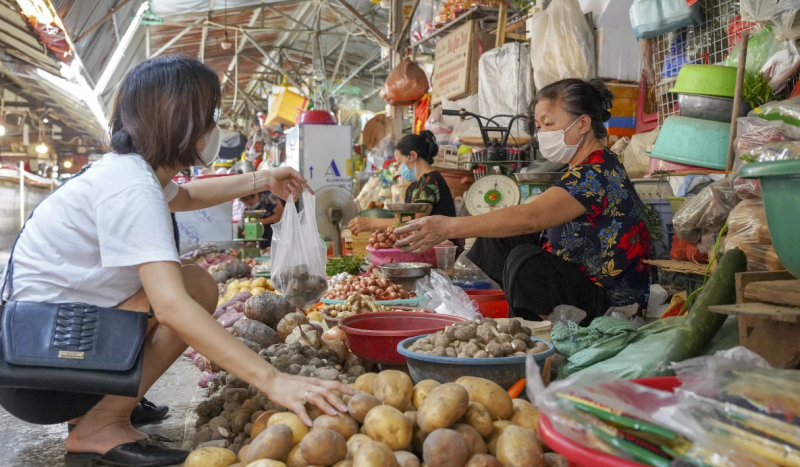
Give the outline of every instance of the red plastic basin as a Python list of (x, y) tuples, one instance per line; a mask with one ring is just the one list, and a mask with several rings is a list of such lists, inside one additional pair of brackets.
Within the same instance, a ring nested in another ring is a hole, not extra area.
[(467, 321), (462, 318), (454, 316), (414, 312), (378, 312), (350, 316), (340, 320), (339, 327), (345, 332), (350, 350), (358, 356), (370, 361), (386, 365), (406, 365), (406, 359), (396, 351), (397, 345), (403, 340), (410, 337), (434, 333), (452, 324)]
[[(569, 467), (648, 467), (647, 465), (613, 456), (601, 452), (581, 445), (557, 431), (546, 416), (541, 414), (539, 420), (539, 430), (542, 441), (555, 452), (562, 455), (567, 459)], [(657, 377), (631, 380), (636, 383), (654, 389), (671, 392), (681, 385), (677, 377)]]
[(509, 318), (509, 306), (503, 291), (499, 290), (469, 290), (465, 292), (478, 303), (478, 311), (486, 318)]

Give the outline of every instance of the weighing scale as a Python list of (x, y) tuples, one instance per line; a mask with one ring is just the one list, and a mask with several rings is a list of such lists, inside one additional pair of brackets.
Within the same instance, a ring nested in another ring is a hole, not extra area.
[(523, 198), (522, 205), (530, 202), (549, 188), (564, 176), (564, 172), (528, 172), (524, 173), (515, 173), (514, 175)]
[(390, 212), (398, 213), (399, 223), (404, 223), (414, 219), (416, 214), (425, 213), (431, 205), (430, 203), (386, 203), (383, 208)]
[(263, 240), (263, 236), (265, 228), (263, 224), (259, 221), (266, 214), (266, 210), (246, 210), (243, 214), (244, 221), (243, 232), (243, 238), (234, 238), (233, 241), (242, 242), (242, 247), (237, 255), (238, 259), (242, 260), (249, 257), (254, 258), (261, 256), (258, 241)]
[(342, 187), (333, 185), (329, 185), (322, 188), (316, 192), (315, 205), (316, 203), (315, 215), (319, 232), (325, 236), (333, 238), (333, 252), (335, 257), (341, 257), (343, 254), (341, 230), (341, 226), (349, 224), (350, 221), (357, 216), (360, 208), (352, 195), (351, 191)]
[(478, 215), (487, 213), (502, 208), (519, 204), (521, 196), (519, 188), (513, 178), (502, 175), (487, 175), (475, 181), (465, 194), (465, 204), (468, 211), (471, 215)]

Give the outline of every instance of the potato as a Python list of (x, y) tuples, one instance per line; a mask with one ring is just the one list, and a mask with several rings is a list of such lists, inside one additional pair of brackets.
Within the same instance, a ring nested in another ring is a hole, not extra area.
[(324, 320), (324, 316), (321, 312), (315, 311), (317, 312), (312, 312), (306, 315), (306, 316), (309, 321), (314, 321), (321, 322)]
[(481, 436), (485, 438), (491, 436), (493, 427), (491, 415), (483, 404), (476, 402), (470, 402), (464, 415), (459, 419), (459, 423), (467, 424), (476, 429)]
[(289, 452), (286, 459), (286, 463), (287, 467), (306, 467), (310, 464), (304, 459), (300, 450), (300, 444), (293, 446)]
[(368, 412), (373, 408), (382, 404), (379, 400), (370, 394), (360, 393), (351, 397), (348, 403), (348, 412), (353, 419), (362, 424)]
[(384, 443), (373, 441), (365, 444), (358, 449), (353, 460), (353, 467), (399, 467), (393, 452), (389, 446)]
[(539, 417), (539, 409), (523, 399), (512, 399), (513, 407), (513, 412), (509, 420), (516, 425), (529, 429), (536, 437), (540, 441), (538, 425)]
[(375, 373), (364, 373), (358, 377), (353, 385), (354, 388), (362, 392), (372, 395), (374, 395), (374, 389), (375, 381), (378, 375)]
[(266, 289), (262, 287), (256, 287), (251, 289), (250, 290), (250, 294), (254, 296), (264, 294), (262, 293), (266, 293)]
[(545, 467), (542, 449), (535, 436), (528, 429), (513, 425), (506, 428), (499, 437), (497, 444), (497, 457), (504, 467)]
[(241, 289), (242, 288), (251, 288), (251, 281), (249, 280), (241, 280), (243, 281), (239, 281), (237, 288)]
[(267, 426), (270, 427), (276, 424), (285, 424), (293, 431), (293, 445), (298, 444), (308, 432), (308, 428), (296, 414), (288, 412), (280, 412), (271, 416), (267, 422)]
[(244, 465), (244, 462), (246, 458), (247, 452), (249, 449), (250, 445), (248, 444), (249, 445), (242, 446), (239, 451), (237, 455), (237, 457), (238, 461)]
[(314, 428), (304, 437), (300, 444), (301, 453), (304, 459), (311, 465), (331, 466), (332, 464), (345, 459), (347, 452), (347, 443), (343, 436), (332, 430), (325, 428)]
[(497, 451), (496, 448), (498, 439), (504, 430), (513, 425), (514, 424), (510, 422), (505, 420), (500, 420), (492, 423), (493, 427), (492, 433), (486, 440), (487, 449), (492, 455), (496, 455)]
[(485, 454), (476, 454), (469, 458), (465, 466), (466, 467), (503, 467), (499, 460), (495, 457), (491, 455)]
[(226, 290), (229, 291), (234, 290), (238, 290), (240, 282), (238, 279), (232, 281), (227, 285)]
[(366, 443), (374, 442), (368, 435), (362, 434), (354, 434), (351, 438), (347, 440), (347, 454), (346, 459), (353, 459), (358, 449)]
[(462, 385), (468, 391), (470, 401), (478, 402), (484, 405), (492, 416), (493, 420), (508, 419), (511, 415), (513, 411), (513, 405), (510, 397), (507, 392), (495, 383), (489, 380), (476, 377), (467, 376), (457, 379), (456, 383)]
[(215, 447), (204, 447), (191, 452), (183, 464), (187, 467), (228, 467), (238, 462), (235, 454), (227, 449)]
[(422, 404), (424, 400), (430, 392), (432, 390), (440, 384), (436, 381), (431, 379), (421, 381), (414, 386), (412, 397), (411, 401), (415, 409), (419, 409)]
[(274, 410), (270, 410), (261, 414), (253, 423), (250, 432), (250, 437), (254, 439), (262, 432), (268, 427), (268, 422), (271, 416), (279, 412)]
[(358, 433), (359, 427), (358, 422), (348, 415), (340, 414), (336, 416), (322, 415), (316, 418), (313, 423), (313, 429), (320, 428), (328, 428), (342, 435), (346, 440)]
[(469, 450), (469, 457), (473, 456), (476, 454), (486, 454), (488, 451), (485, 442), (479, 433), (471, 426), (464, 424), (453, 425), (452, 429), (462, 435), (467, 443)]
[(416, 411), (406, 411), (405, 413), (404, 411), (404, 416), (411, 422), (412, 426), (418, 423), (418, 412)]
[(429, 433), (424, 432), (418, 425), (414, 425), (412, 435), (411, 451), (419, 457), (422, 457), (424, 441), (425, 441)]
[(266, 278), (262, 277), (258, 277), (249, 282), (252, 289), (253, 288), (260, 288), (258, 287), (266, 288), (267, 284)]
[(435, 387), (429, 394), (418, 410), (418, 423), (421, 429), (426, 432), (431, 433), (435, 430), (449, 427), (465, 414), (469, 403), (469, 395), (465, 388), (455, 383), (447, 383)]
[(350, 460), (343, 460), (334, 464), (332, 467), (353, 467), (353, 462)]
[(391, 406), (399, 410), (405, 410), (410, 403), (413, 391), (413, 382), (408, 374), (395, 370), (385, 370), (378, 374), (374, 383), (373, 395), (384, 404)]
[(384, 442), (393, 450), (401, 450), (407, 447), (411, 441), (413, 431), (413, 427), (406, 417), (397, 409), (389, 405), (381, 405), (370, 410), (365, 419), (364, 425), (366, 429), (366, 434), (374, 440)]
[(469, 448), (466, 441), (458, 432), (448, 429), (437, 429), (430, 434), (425, 441), (423, 447), (423, 457), (425, 464), (429, 467), (463, 467), (469, 456)]
[(420, 465), (419, 459), (413, 454), (409, 452), (405, 451), (395, 451), (394, 455), (399, 467), (419, 467)]
[(266, 459), (281, 460), (285, 459), (293, 444), (293, 434), (291, 428), (287, 425), (283, 424), (271, 425), (250, 443), (245, 460), (245, 466), (259, 459)]
[(282, 462), (270, 459), (261, 459), (246, 465), (246, 467), (288, 467)]

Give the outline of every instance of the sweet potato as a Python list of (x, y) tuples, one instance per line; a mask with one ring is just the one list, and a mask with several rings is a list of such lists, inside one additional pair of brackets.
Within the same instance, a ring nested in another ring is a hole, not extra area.
[(281, 339), (277, 332), (262, 322), (250, 319), (240, 319), (233, 327), (233, 335), (237, 337), (242, 337), (265, 348), (275, 344), (281, 343)]
[(232, 309), (231, 311), (227, 312), (220, 316), (217, 320), (224, 328), (229, 328), (233, 326), (233, 325), (244, 317), (244, 313), (239, 313)]
[(282, 297), (278, 295), (270, 293), (266, 293), (252, 297), (246, 301), (244, 310), (245, 316), (250, 319), (258, 321), (272, 327), (276, 327), (283, 317), (296, 310), (293, 306)]

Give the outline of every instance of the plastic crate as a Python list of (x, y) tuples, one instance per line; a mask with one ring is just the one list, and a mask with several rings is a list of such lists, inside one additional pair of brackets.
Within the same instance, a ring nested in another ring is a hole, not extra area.
[(299, 94), (293, 92), (285, 88), (278, 96), (270, 108), (265, 121), (266, 126), (276, 125), (280, 123), (287, 127), (294, 126), (300, 112), (306, 109), (309, 103), (308, 99)]

